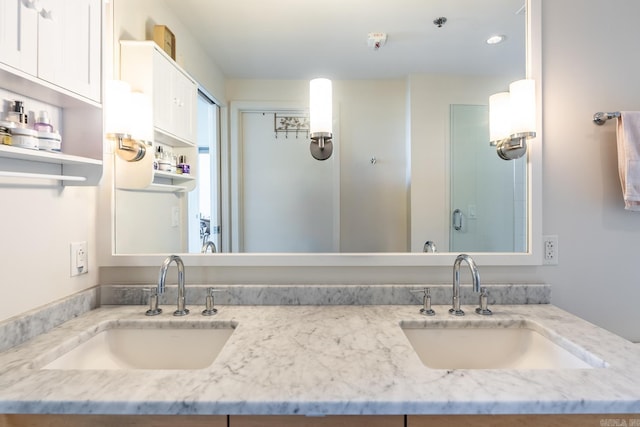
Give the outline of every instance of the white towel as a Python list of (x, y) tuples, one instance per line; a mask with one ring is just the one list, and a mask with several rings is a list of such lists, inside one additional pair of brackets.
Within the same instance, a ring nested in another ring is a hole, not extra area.
[(636, 211), (640, 211), (640, 111), (627, 112), (623, 111), (617, 121), (617, 141), (619, 174), (621, 183), (626, 210)]

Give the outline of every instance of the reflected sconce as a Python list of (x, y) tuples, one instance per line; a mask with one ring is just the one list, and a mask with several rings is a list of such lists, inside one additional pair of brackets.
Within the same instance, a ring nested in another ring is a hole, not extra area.
[(526, 140), (536, 137), (536, 117), (535, 80), (525, 79), (513, 82), (509, 86), (509, 92), (497, 93), (489, 97), (490, 145), (495, 146), (499, 157), (505, 160), (512, 160), (520, 158), (526, 153), (527, 147)]
[(114, 152), (122, 159), (129, 162), (137, 162), (144, 158), (146, 151), (146, 141), (153, 140), (151, 114), (151, 102), (147, 96), (139, 92), (132, 92), (129, 83), (117, 80), (111, 80), (106, 83), (105, 104), (105, 132), (107, 138), (117, 142)]
[(313, 157), (318, 160), (325, 160), (331, 157), (333, 149), (332, 136), (332, 85), (331, 80), (324, 78), (317, 78), (310, 81), (310, 140), (311, 138), (310, 150)]

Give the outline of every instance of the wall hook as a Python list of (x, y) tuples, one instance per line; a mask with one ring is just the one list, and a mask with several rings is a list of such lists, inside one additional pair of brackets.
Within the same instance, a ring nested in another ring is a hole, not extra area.
[(373, 166), (374, 165), (378, 162), (377, 161), (376, 157), (372, 157), (370, 160), (370, 162)]

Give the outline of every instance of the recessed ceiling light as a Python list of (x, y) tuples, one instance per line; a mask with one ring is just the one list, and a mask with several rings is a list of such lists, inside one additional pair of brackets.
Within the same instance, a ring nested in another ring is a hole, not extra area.
[(505, 41), (506, 40), (506, 36), (504, 35), (496, 35), (489, 37), (486, 41), (486, 43), (492, 45), (501, 43)]

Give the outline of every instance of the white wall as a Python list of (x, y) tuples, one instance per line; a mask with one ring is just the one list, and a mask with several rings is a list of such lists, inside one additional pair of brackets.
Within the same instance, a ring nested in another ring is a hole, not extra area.
[(640, 30), (636, 20), (640, 14), (640, 3), (636, 0), (612, 0), (605, 3), (595, 0), (543, 0), (543, 47), (544, 193), (544, 233), (559, 235), (560, 266), (541, 268), (545, 281), (554, 285), (552, 299), (555, 304), (635, 341), (640, 341), (640, 272), (638, 268), (640, 240), (640, 214), (624, 211), (617, 169), (614, 121), (599, 127), (590, 122), (594, 113), (600, 111), (640, 110), (640, 57), (637, 53)]
[[(95, 187), (62, 187), (54, 186), (47, 188), (29, 183), (5, 184), (9, 181), (3, 178), (0, 187), (0, 198), (2, 205), (0, 212), (0, 254), (0, 290), (2, 297), (0, 304), (0, 321), (96, 285), (98, 274), (95, 233), (96, 223), (97, 191)], [(89, 273), (81, 276), (70, 277), (70, 242), (88, 241)]]

